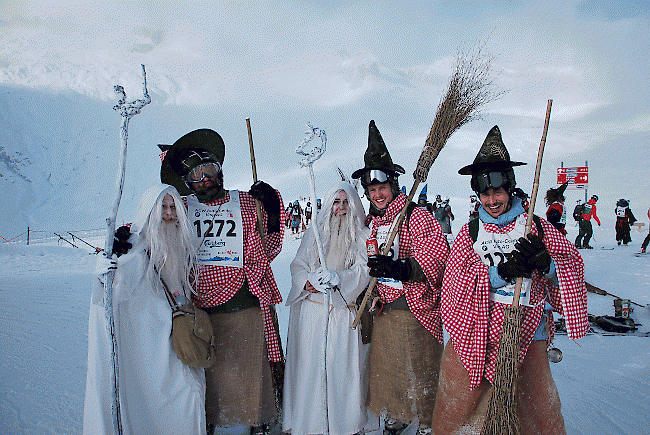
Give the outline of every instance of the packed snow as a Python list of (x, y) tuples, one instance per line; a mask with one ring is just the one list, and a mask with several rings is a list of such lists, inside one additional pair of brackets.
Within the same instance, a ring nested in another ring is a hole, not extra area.
[[(87, 328), (91, 282), (94, 278), (95, 257), (93, 248), (77, 240), (78, 249), (55, 238), (32, 240), (28, 247), (24, 241), (0, 244), (0, 304), (5, 310), (0, 319), (0, 434), (78, 434), (82, 432), (82, 417), (86, 372)], [(568, 434), (574, 435), (613, 434), (650, 434), (647, 422), (650, 411), (650, 337), (624, 335), (613, 336), (593, 333), (575, 342), (559, 334), (553, 344), (564, 352), (562, 361), (551, 366), (559, 391)], [(642, 333), (650, 332), (650, 255), (635, 257), (647, 232), (633, 229), (631, 246), (616, 246), (613, 219), (602, 216), (603, 227), (594, 226), (593, 250), (581, 250), (586, 266), (586, 281), (602, 289), (636, 303), (632, 316)], [(301, 241), (288, 230), (281, 253), (272, 266), (282, 293), (286, 296), (290, 288), (289, 265)], [(589, 293), (589, 313), (596, 315), (614, 315), (613, 297)], [(451, 198), (456, 219), (453, 224), (453, 233), (457, 232), (465, 219), (465, 199)], [(282, 338), (286, 342), (289, 309), (281, 304), (278, 309)], [(96, 232), (78, 236), (95, 246), (103, 246), (102, 235)], [(570, 240), (576, 237), (577, 229), (571, 221), (568, 228)]]

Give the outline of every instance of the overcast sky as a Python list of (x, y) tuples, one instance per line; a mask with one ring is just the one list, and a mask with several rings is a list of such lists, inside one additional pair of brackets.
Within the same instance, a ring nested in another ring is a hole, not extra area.
[[(588, 154), (612, 141), (629, 143), (632, 169), (640, 164), (647, 177), (647, 140), (650, 135), (649, 71), (650, 1), (432, 1), (428, 2), (272, 1), (42, 1), (0, 1), (0, 83), (47, 90), (73, 90), (104, 101), (115, 100), (113, 85), (122, 83), (131, 97), (141, 94), (141, 65), (146, 65), (150, 90), (166, 108), (215, 114), (221, 108), (242, 108), (242, 112), (273, 113), (274, 143), (290, 142), (288, 156), (300, 141), (305, 120), (326, 128), (331, 142), (327, 160), (339, 162), (354, 149), (354, 161), (341, 164), (349, 173), (362, 163), (369, 119), (375, 119), (395, 161), (412, 171), (450, 74), (457, 52), (481, 45), (492, 57), (495, 82), (505, 95), (485, 108), (483, 120), (460, 130), (448, 144), (449, 175), (471, 161), (491, 126), (499, 123), (512, 158), (534, 163), (548, 98), (554, 101), (546, 159), (567, 160), (569, 166), (599, 157)], [(278, 183), (297, 166), (282, 156), (272, 172)], [(184, 125), (156, 141), (168, 142), (201, 125)], [(347, 140), (336, 139), (339, 127)]]

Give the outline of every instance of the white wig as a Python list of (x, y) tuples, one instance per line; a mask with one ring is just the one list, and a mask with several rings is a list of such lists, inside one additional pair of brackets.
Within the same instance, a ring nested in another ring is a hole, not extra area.
[[(174, 276), (169, 278), (172, 282), (167, 284), (182, 287), (187, 296), (193, 289), (191, 283), (192, 273), (196, 264), (196, 249), (191, 228), (189, 224), (184, 204), (176, 188), (170, 185), (162, 184), (151, 187), (147, 190), (141, 199), (136, 217), (130, 230), (139, 235), (137, 246), (149, 252), (150, 259), (147, 273), (159, 278), (162, 270), (173, 266)], [(162, 224), (162, 202), (166, 195), (170, 195), (174, 202), (177, 218), (177, 222), (174, 227), (177, 231), (168, 232), (169, 224)], [(174, 241), (173, 246), (169, 246), (170, 238)]]
[[(346, 228), (346, 233), (341, 235), (344, 239), (346, 246), (352, 246), (352, 244), (357, 238), (362, 236), (360, 229), (364, 228), (366, 215), (363, 205), (356, 190), (352, 184), (342, 181), (331, 187), (327, 193), (320, 212), (318, 214), (318, 224), (319, 232), (322, 238), (323, 250), (327, 253), (332, 234), (332, 226), (333, 208), (334, 200), (339, 191), (344, 191), (348, 197), (348, 202), (350, 210), (343, 220), (343, 228)], [(354, 262), (354, 252), (348, 248), (346, 255), (345, 264), (349, 266)]]

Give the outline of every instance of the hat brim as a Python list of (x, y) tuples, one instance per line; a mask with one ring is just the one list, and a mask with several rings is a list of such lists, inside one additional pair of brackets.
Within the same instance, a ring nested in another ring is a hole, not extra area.
[(161, 166), (161, 182), (172, 185), (178, 190), (179, 194), (184, 196), (192, 194), (192, 190), (188, 188), (181, 176), (172, 168), (172, 162), (178, 159), (182, 152), (188, 149), (202, 149), (207, 151), (216, 156), (218, 163), (223, 166), (225, 154), (225, 146), (223, 140), (219, 134), (209, 129), (198, 129), (186, 134), (180, 138), (167, 150)]
[(461, 175), (470, 175), (484, 172), (488, 170), (493, 170), (497, 171), (500, 170), (509, 169), (516, 166), (526, 165), (527, 163), (523, 162), (501, 161), (496, 161), (492, 162), (487, 162), (473, 163), (462, 168), (457, 172)]

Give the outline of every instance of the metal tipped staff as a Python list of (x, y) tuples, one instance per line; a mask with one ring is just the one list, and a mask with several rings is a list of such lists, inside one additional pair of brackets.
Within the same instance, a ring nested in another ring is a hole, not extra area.
[[(108, 259), (113, 255), (113, 241), (115, 233), (115, 223), (124, 185), (125, 175), (129, 121), (134, 116), (140, 113), (141, 108), (151, 101), (147, 88), (145, 66), (141, 64), (143, 77), (143, 98), (126, 104), (126, 95), (122, 86), (118, 85), (114, 86), (114, 90), (119, 97), (118, 104), (112, 108), (120, 112), (122, 119), (120, 134), (121, 149), (117, 181), (117, 191), (111, 214), (106, 220), (107, 232), (105, 243), (105, 251)], [(111, 354), (113, 371), (112, 386), (112, 394), (113, 398), (112, 409), (113, 428), (115, 434), (122, 434), (119, 392), (119, 374), (117, 340), (116, 340), (113, 306), (113, 295), (112, 288), (115, 270), (109, 270), (104, 281), (104, 296), (105, 312), (112, 344)]]
[[(326, 149), (326, 144), (327, 140), (325, 131), (308, 123), (306, 124), (307, 130), (304, 139), (296, 149), (296, 152), (304, 157), (300, 161), (301, 167), (307, 167), (309, 172), (308, 179), (312, 198), (316, 202), (315, 182), (313, 170), (313, 163), (320, 158)], [(327, 401), (327, 341), (329, 322), (330, 296), (330, 288), (325, 293), (325, 303), (324, 307), (326, 314), (326, 319), (324, 331), (324, 364), (323, 376), (324, 390), (323, 401), (324, 433), (329, 433), (329, 421)], [(318, 226), (319, 210), (315, 206), (314, 216), (312, 224), (321, 266), (327, 270), (326, 259), (323, 248)], [(320, 145), (315, 144), (309, 152), (305, 151), (305, 147), (316, 137), (320, 138)]]
[[(474, 57), (469, 57), (463, 53), (459, 53), (454, 71), (445, 95), (437, 108), (436, 116), (413, 174), (414, 183), (408, 195), (404, 207), (398, 216), (395, 224), (382, 250), (381, 255), (387, 255), (391, 248), (400, 226), (405, 217), (408, 208), (420, 184), (426, 181), (430, 168), (452, 134), (462, 126), (478, 117), (481, 106), (496, 99), (501, 93), (492, 92), (493, 83), (490, 77), (490, 66), (491, 58), (486, 58), (479, 49)], [(362, 313), (379, 279), (372, 277), (363, 299), (358, 309), (352, 328), (356, 328), (361, 318)]]
[[(326, 144), (327, 140), (325, 131), (319, 128), (313, 127), (310, 123), (306, 123), (307, 130), (305, 133), (305, 137), (301, 143), (296, 149), (296, 153), (303, 156), (299, 163), (303, 167), (307, 167), (309, 172), (308, 178), (312, 199), (316, 201), (315, 185), (313, 169), (313, 163), (321, 157), (326, 150)], [(316, 208), (312, 224), (314, 227), (316, 242), (321, 264), (326, 268), (321, 239), (317, 226), (319, 211), (317, 206)], [(320, 145), (314, 145), (310, 152), (306, 152), (305, 147), (316, 137), (320, 138)]]
[[(519, 304), (520, 295), (523, 278), (519, 277), (516, 281), (515, 285), (512, 305), (505, 308), (503, 327), (498, 349), (495, 373), (487, 411), (486, 420), (481, 432), (482, 435), (516, 435), (521, 433), (521, 427), (517, 412), (516, 393), (516, 381), (518, 374), (520, 343), (520, 324), (523, 312)], [(525, 226), (524, 237), (531, 231), (542, 162), (552, 104), (552, 100), (548, 100), (542, 136), (539, 147), (532, 191), (529, 204), (527, 220)]]
[[(252, 168), (253, 178), (254, 183), (258, 182), (257, 176), (256, 163), (254, 151), (253, 141), (250, 120), (250, 118), (246, 118), (247, 129), (248, 133), (249, 141), (250, 155)], [(262, 218), (261, 205), (259, 200), (255, 198), (256, 207), (257, 221), (258, 229), (263, 247), (265, 247), (265, 239), (263, 222)]]

